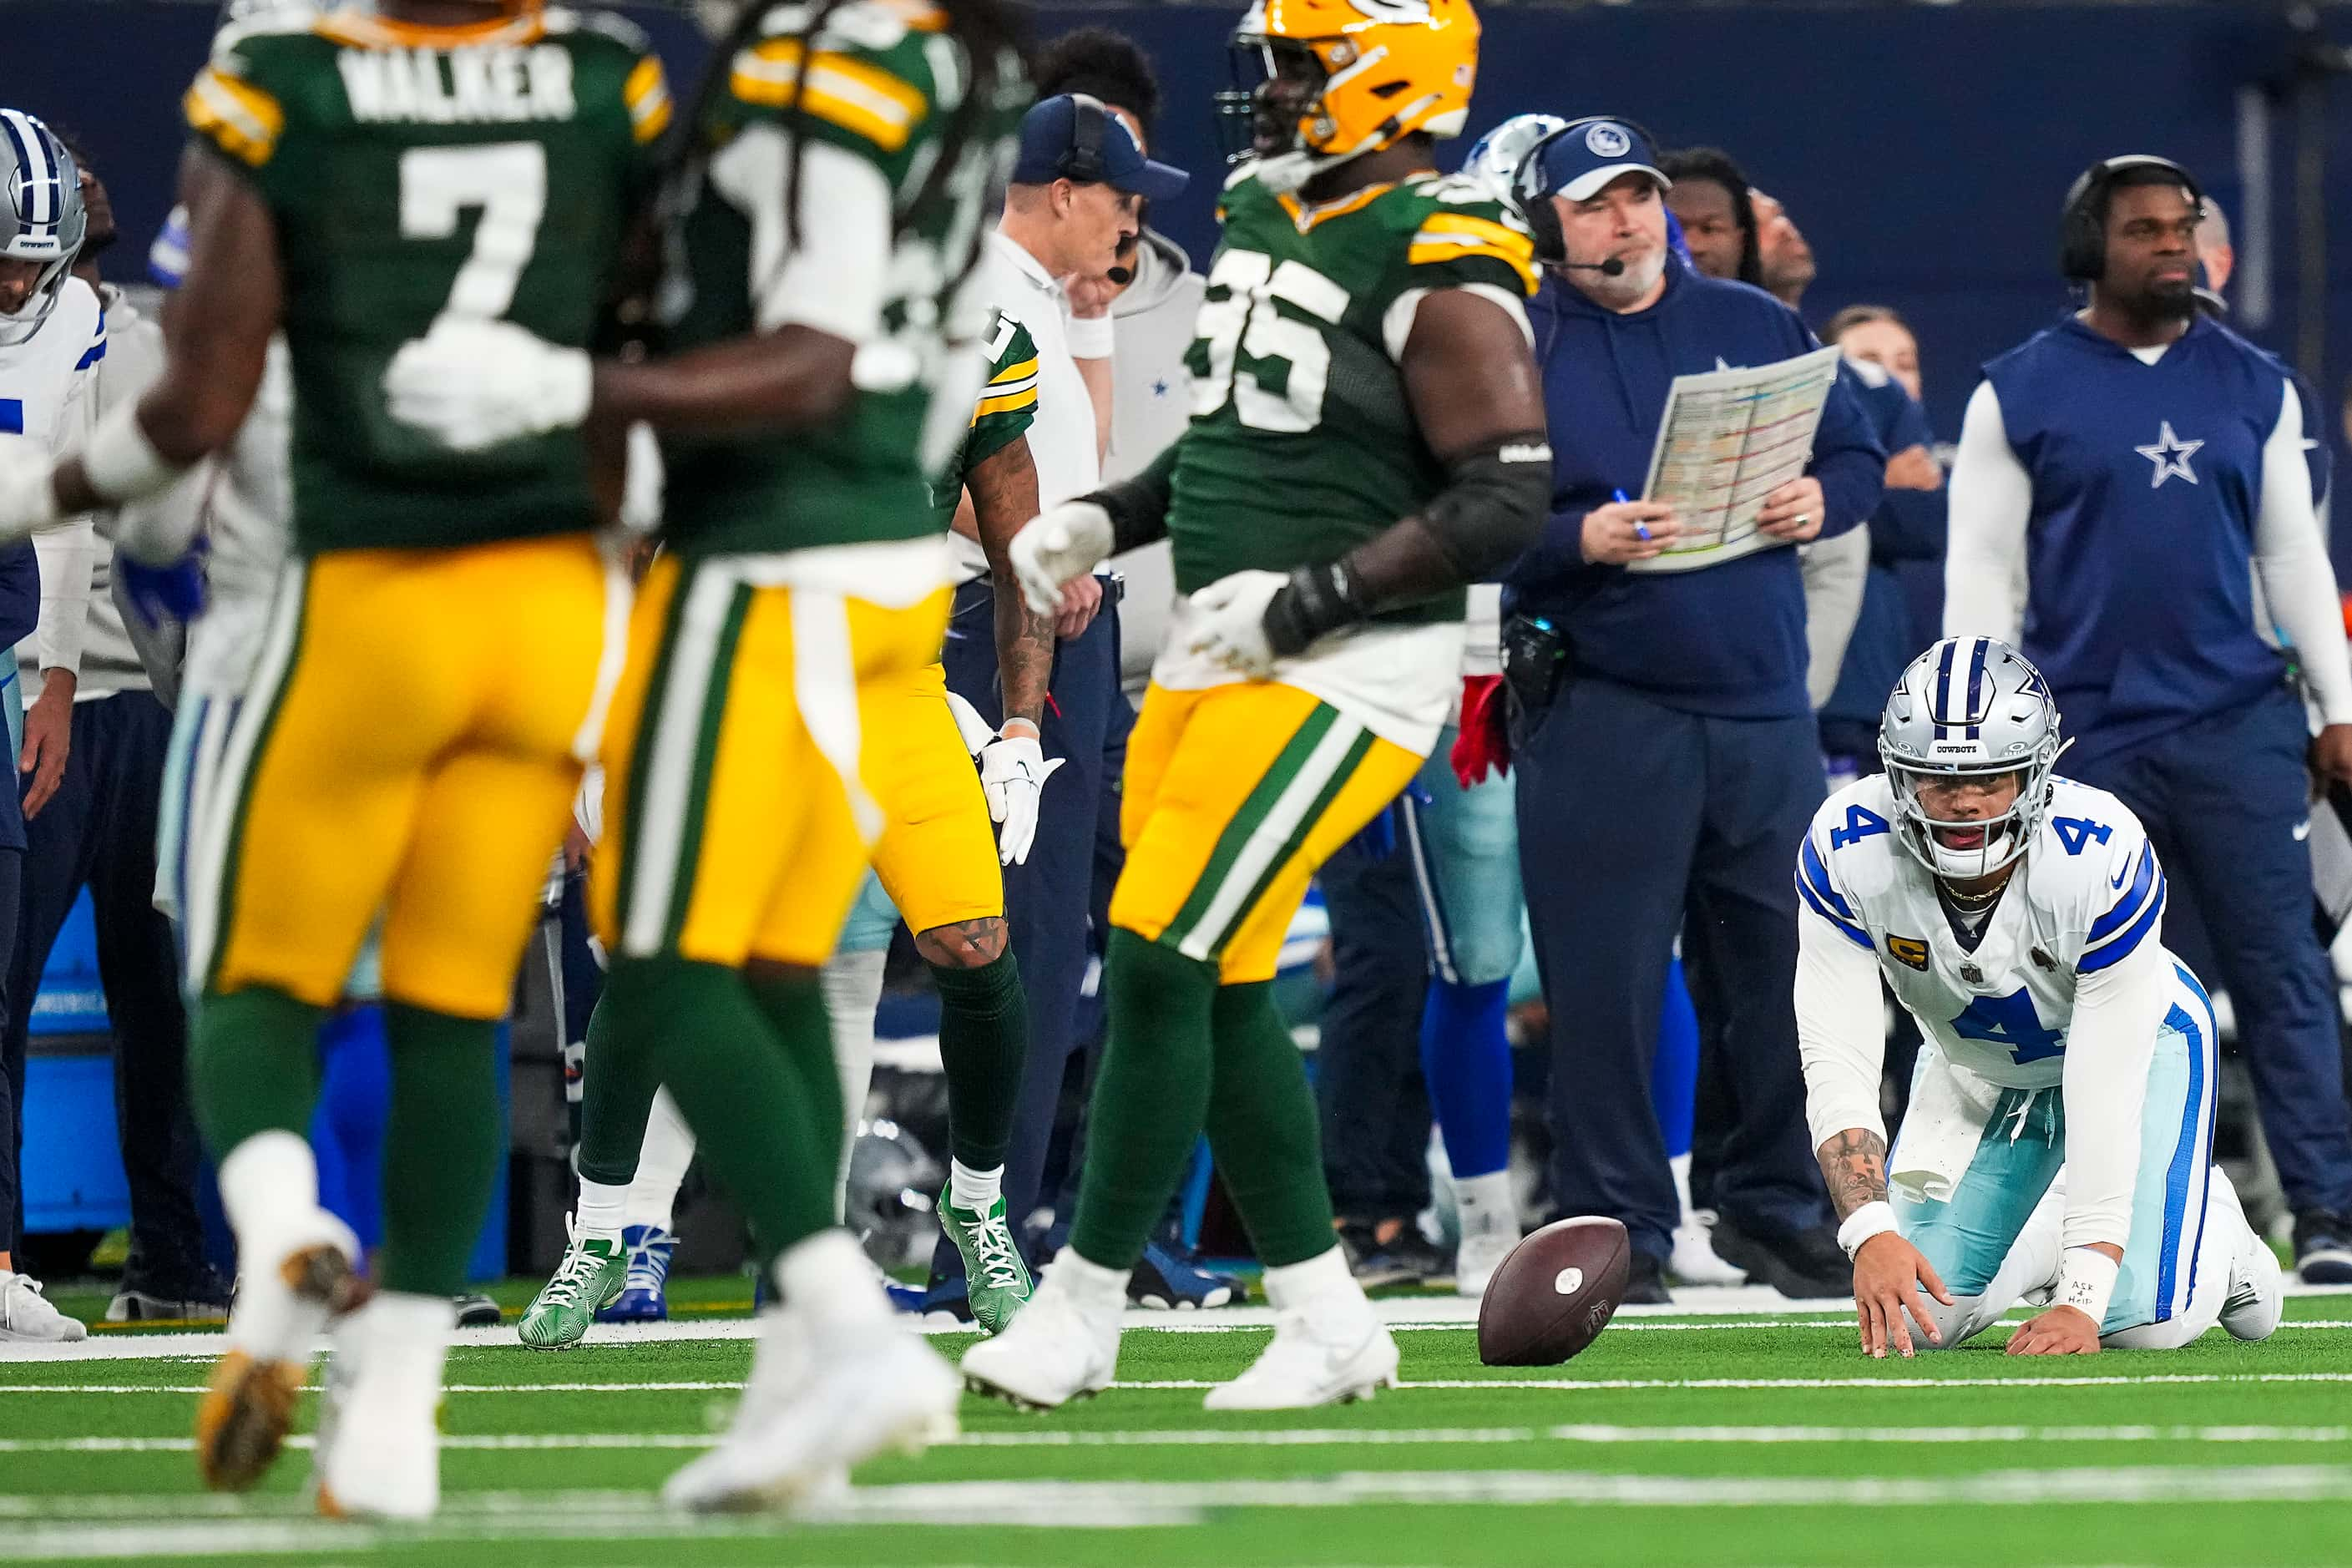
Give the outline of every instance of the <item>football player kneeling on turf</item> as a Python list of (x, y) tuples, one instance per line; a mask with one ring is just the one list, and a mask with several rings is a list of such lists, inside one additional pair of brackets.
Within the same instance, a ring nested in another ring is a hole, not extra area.
[[(2055, 775), (2060, 719), (2042, 676), (2012, 648), (1987, 637), (1944, 639), (1911, 664), (1888, 701), (1879, 740), (1886, 771), (1831, 795), (1799, 849), (1801, 946), (1794, 990), (1811, 1128), (1852, 1258), (1861, 1342), (1870, 1355), (1964, 1342), (2022, 1300), (2049, 1305), (2011, 1336), (2011, 1354), (2094, 1353), (2104, 1345), (2161, 1350), (2188, 1343), (2218, 1322), (2242, 1341), (2267, 1338), (2281, 1319), (2281, 1269), (2211, 1157), (2217, 1039), (2211, 1004), (2198, 979), (2160, 942), (2167, 879), (2139, 822), (2116, 796)], [(1879, 1115), (1882, 975), (1925, 1035), (1902, 1133), (1890, 1154)]]

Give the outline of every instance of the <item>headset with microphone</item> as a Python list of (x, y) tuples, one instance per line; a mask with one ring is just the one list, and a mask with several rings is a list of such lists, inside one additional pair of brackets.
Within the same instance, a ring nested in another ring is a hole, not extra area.
[(1516, 205), (1533, 237), (1537, 259), (1558, 269), (1592, 270), (1613, 279), (1627, 270), (1623, 260), (1612, 257), (1600, 262), (1575, 263), (1567, 259), (1564, 235), (1556, 211), (1541, 181), (1541, 162), (1548, 150), (1555, 142), (1599, 124), (1624, 125), (1649, 138), (1646, 129), (1620, 116), (1598, 115), (1576, 119), (1533, 143), (1521, 158), (1513, 180)]
[[(1074, 110), (1072, 146), (1058, 163), (1058, 174), (1078, 184), (1104, 183), (1109, 174), (1103, 153), (1110, 113), (1104, 102), (1089, 94), (1069, 93)], [(1134, 280), (1133, 268), (1115, 264), (1105, 271), (1110, 281), (1123, 287)]]
[(2105, 200), (2117, 178), (2137, 169), (2158, 171), (2183, 188), (2193, 205), (2201, 211), (2205, 203), (2200, 185), (2184, 167), (2168, 159), (2150, 154), (2127, 154), (2105, 159), (2090, 166), (2072, 184), (2062, 208), (2061, 267), (2063, 276), (2072, 282), (2095, 283), (2105, 273), (2106, 254), (2104, 221)]

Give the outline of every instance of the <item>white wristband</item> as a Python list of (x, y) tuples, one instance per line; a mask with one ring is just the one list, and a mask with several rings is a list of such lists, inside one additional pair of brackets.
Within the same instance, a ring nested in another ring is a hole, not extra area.
[(1837, 1236), (1838, 1242), (1849, 1258), (1853, 1258), (1862, 1246), (1876, 1236), (1898, 1229), (1896, 1217), (1890, 1203), (1884, 1199), (1864, 1204), (1840, 1225)]
[(135, 399), (119, 405), (94, 430), (80, 458), (90, 488), (110, 506), (152, 496), (170, 487), (185, 469), (169, 461), (154, 447), (137, 419), (139, 402)]
[(1068, 320), (1066, 333), (1066, 348), (1073, 358), (1092, 360), (1109, 358), (1113, 355), (1115, 337), (1112, 319), (1107, 314), (1099, 317), (1072, 317)]
[(2119, 1264), (2104, 1253), (2085, 1246), (2067, 1248), (2053, 1306), (2072, 1307), (2084, 1313), (2096, 1324), (2103, 1324), (2109, 1301), (2119, 1274)]

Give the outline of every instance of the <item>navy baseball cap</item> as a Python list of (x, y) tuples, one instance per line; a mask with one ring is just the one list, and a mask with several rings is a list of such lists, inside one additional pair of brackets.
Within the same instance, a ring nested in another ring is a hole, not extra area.
[(1541, 192), (1576, 201), (1590, 199), (1625, 173), (1642, 173), (1652, 177), (1661, 190), (1671, 189), (1672, 182), (1657, 166), (1658, 153), (1647, 132), (1630, 121), (1605, 117), (1576, 121), (1543, 143), (1538, 153)]
[(1035, 103), (1021, 122), (1018, 158), (1011, 178), (1015, 184), (1045, 184), (1063, 177), (1080, 184), (1107, 184), (1118, 190), (1155, 201), (1171, 200), (1186, 187), (1190, 176), (1185, 171), (1146, 159), (1123, 124), (1097, 100), (1086, 95), (1063, 94)]

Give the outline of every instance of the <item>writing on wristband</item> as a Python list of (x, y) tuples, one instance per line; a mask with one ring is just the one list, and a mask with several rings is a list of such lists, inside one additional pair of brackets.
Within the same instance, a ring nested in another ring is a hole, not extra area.
[(1878, 1235), (1897, 1230), (1897, 1222), (1891, 1204), (1884, 1199), (1864, 1204), (1840, 1225), (1837, 1240), (1850, 1260), (1862, 1246)]
[(2053, 1306), (2069, 1306), (2084, 1312), (2095, 1323), (2103, 1323), (2109, 1301), (2119, 1275), (2119, 1263), (2104, 1253), (2085, 1246), (2067, 1248)]

